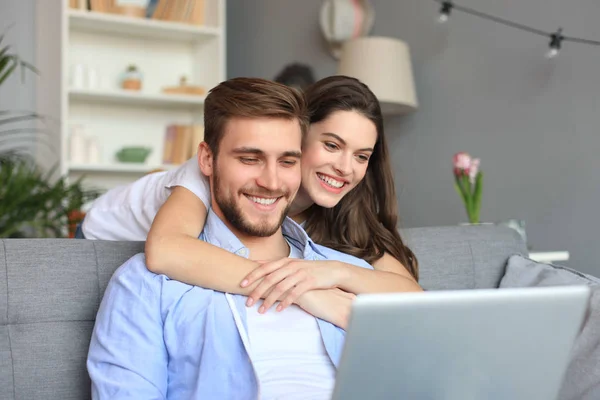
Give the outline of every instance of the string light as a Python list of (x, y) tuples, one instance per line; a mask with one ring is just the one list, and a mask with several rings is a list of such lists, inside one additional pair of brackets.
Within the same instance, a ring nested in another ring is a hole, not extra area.
[(438, 22), (443, 23), (447, 22), (449, 18), (453, 5), (451, 1), (442, 1), (440, 10), (440, 14), (438, 20)]
[(550, 49), (547, 54), (547, 58), (553, 58), (557, 56), (558, 55), (561, 48), (563, 37), (562, 32), (562, 28), (559, 28), (557, 32), (551, 35), (551, 39), (549, 45)]
[(433, 0), (441, 5), (438, 21), (442, 23), (447, 22), (452, 11), (455, 10), (474, 16), (493, 21), (500, 24), (511, 27), (537, 35), (546, 37), (550, 39), (549, 46), (549, 50), (546, 55), (549, 58), (554, 58), (559, 54), (563, 42), (572, 42), (589, 45), (600, 46), (600, 41), (586, 39), (566, 36), (562, 35), (562, 27), (553, 33), (544, 31), (514, 22), (472, 9), (468, 7), (458, 5), (448, 0)]

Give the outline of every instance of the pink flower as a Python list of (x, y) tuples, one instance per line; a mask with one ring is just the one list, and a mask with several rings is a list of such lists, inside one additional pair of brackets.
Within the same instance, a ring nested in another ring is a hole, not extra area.
[(461, 175), (464, 173), (469, 174), (469, 169), (471, 165), (471, 157), (468, 153), (464, 152), (460, 152), (455, 154), (453, 158), (454, 174), (457, 175)]
[(480, 159), (476, 158), (471, 160), (470, 168), (468, 170), (469, 178), (472, 184), (476, 183), (475, 182), (475, 179), (478, 173), (480, 164)]
[(460, 152), (455, 154), (453, 159), (454, 167), (460, 169), (468, 169), (471, 163), (471, 157), (468, 153), (464, 152)]

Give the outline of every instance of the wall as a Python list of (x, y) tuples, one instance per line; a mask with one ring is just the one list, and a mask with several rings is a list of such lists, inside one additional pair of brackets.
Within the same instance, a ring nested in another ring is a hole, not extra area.
[[(25, 61), (35, 64), (35, 23), (34, 18), (35, 0), (0, 0), (0, 34), (6, 33), (1, 46), (11, 45), (11, 53), (17, 54)], [(18, 110), (35, 111), (35, 77), (27, 72), (25, 81), (21, 81), (21, 75), (18, 71), (0, 86), (0, 110)], [(17, 128), (32, 126), (32, 124), (23, 124), (11, 127)]]
[[(445, 26), (434, 23), (440, 7), (432, 0), (372, 1), (376, 14), (373, 34), (401, 38), (410, 45), (420, 106), (411, 116), (388, 118), (386, 128), (392, 153), (403, 227), (451, 225), (466, 221), (466, 215), (453, 186), (451, 159), (454, 152), (467, 151), (481, 158), (485, 181), (481, 219), (487, 222), (512, 218), (525, 219), (532, 251), (568, 250), (571, 254), (570, 266), (600, 276), (600, 247), (596, 244), (600, 217), (596, 209), (600, 203), (600, 160), (595, 154), (600, 148), (598, 97), (600, 90), (597, 66), (600, 61), (600, 48), (567, 43), (558, 58), (549, 61), (544, 57), (548, 43), (546, 39), (456, 12)], [(256, 76), (273, 78), (285, 64), (296, 61), (312, 65), (317, 79), (335, 73), (335, 62), (327, 53), (317, 24), (321, 1), (228, 0), (228, 76)], [(593, 0), (560, 1), (556, 0), (462, 0), (460, 4), (549, 31), (562, 25), (566, 34), (600, 40), (599, 3)]]

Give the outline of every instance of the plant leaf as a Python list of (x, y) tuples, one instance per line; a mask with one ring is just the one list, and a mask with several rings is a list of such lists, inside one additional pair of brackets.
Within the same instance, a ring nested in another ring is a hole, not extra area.
[[(10, 48), (10, 46), (6, 45), (8, 46), (6, 46), (0, 50), (0, 60), (5, 59), (3, 58), (7, 55)], [(1, 37), (0, 39), (0, 44), (1, 42)]]
[(482, 194), (483, 184), (483, 172), (478, 172), (475, 182), (475, 186), (474, 201), (473, 199), (475, 210), (475, 214), (478, 220), (479, 220), (481, 205)]
[(0, 60), (0, 81), (0, 85), (12, 74), (18, 65), (18, 63), (14, 62), (8, 68), (3, 74), (1, 71), (6, 67), (4, 66), (8, 65), (8, 59), (3, 65), (3, 61), (6, 61), (4, 60)]

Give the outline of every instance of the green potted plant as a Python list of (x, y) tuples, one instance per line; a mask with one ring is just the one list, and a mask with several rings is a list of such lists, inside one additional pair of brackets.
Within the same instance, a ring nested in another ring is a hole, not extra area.
[(44, 172), (30, 159), (14, 155), (3, 154), (0, 158), (0, 220), (0, 237), (62, 237), (67, 236), (69, 226), (79, 221), (72, 221), (77, 215), (83, 204), (97, 197), (98, 193), (93, 190), (86, 190), (82, 187), (81, 180), (70, 183), (64, 176), (57, 179), (51, 179), (54, 171)]
[[(43, 137), (43, 130), (14, 127), (18, 123), (34, 120), (44, 119), (44, 117), (31, 112), (17, 112), (0, 110), (0, 237), (62, 237), (67, 236), (73, 225), (79, 222), (75, 218), (80, 215), (79, 211), (84, 204), (98, 196), (100, 191), (84, 189), (81, 178), (72, 183), (65, 177), (54, 178), (54, 170), (46, 173), (23, 151), (35, 140)], [(10, 52), (10, 46), (2, 46), (4, 34), (0, 38), (0, 91), (3, 82), (20, 67), (23, 75), (26, 69), (38, 73), (32, 65), (20, 59), (17, 55)]]

